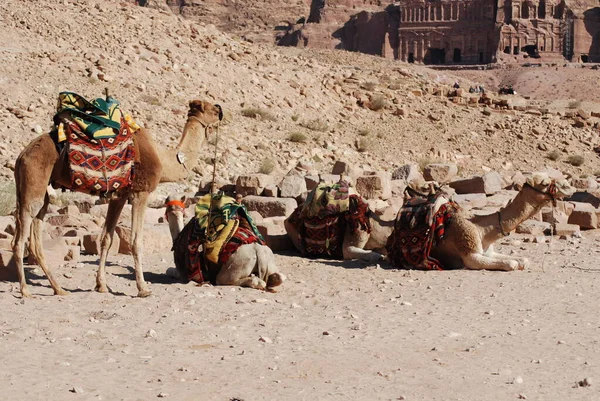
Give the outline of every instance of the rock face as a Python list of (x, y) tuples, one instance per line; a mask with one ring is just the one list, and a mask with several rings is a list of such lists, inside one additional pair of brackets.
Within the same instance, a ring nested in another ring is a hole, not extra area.
[[(428, 64), (481, 64), (499, 61), (514, 62), (526, 58), (549, 60), (600, 61), (600, 45), (594, 39), (600, 31), (600, 12), (591, 0), (585, 0), (567, 5), (541, 0), (515, 3), (507, 0), (478, 0), (466, 3), (460, 0), (444, 0), (433, 3), (424, 3), (420, 0), (405, 0), (391, 4), (382, 4), (378, 9), (370, 2), (358, 4), (350, 15), (347, 5), (354, 2), (313, 0), (308, 24), (289, 25), (287, 33), (279, 36), (278, 43), (284, 45), (329, 48), (336, 47), (409, 62), (420, 62)], [(565, 45), (569, 24), (563, 23), (568, 14), (573, 16), (572, 45)], [(340, 43), (319, 39), (327, 36), (338, 39)]]

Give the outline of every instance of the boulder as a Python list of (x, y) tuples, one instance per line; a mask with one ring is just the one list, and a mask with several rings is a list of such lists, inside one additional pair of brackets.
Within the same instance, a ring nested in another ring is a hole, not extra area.
[(598, 228), (598, 221), (597, 212), (596, 208), (592, 205), (585, 203), (577, 202), (573, 202), (575, 207), (569, 216), (568, 223), (577, 225), (583, 229), (593, 229)]
[(252, 195), (260, 195), (266, 186), (273, 183), (271, 176), (264, 174), (250, 174), (246, 175), (241, 175), (237, 177), (235, 189), (236, 193), (243, 196)]
[(257, 226), (260, 232), (267, 244), (273, 251), (291, 250), (295, 249), (286, 231), (284, 225), (285, 217), (270, 217), (262, 220)]
[(289, 216), (295, 209), (298, 206), (296, 200), (292, 198), (271, 198), (251, 195), (243, 198), (242, 203), (247, 207), (248, 211), (257, 211), (263, 218), (279, 216)]
[(425, 180), (418, 166), (413, 164), (407, 164), (398, 168), (392, 172), (392, 180), (402, 180), (406, 183), (410, 182), (414, 180), (421, 182)]
[(572, 236), (579, 232), (580, 230), (579, 226), (575, 224), (564, 224), (560, 223), (555, 226), (554, 234), (558, 236), (568, 236), (566, 237)]
[[(84, 250), (87, 254), (94, 255), (99, 255), (100, 249), (100, 241), (101, 233), (85, 234), (82, 240)], [(109, 250), (109, 255), (117, 255), (119, 250), (120, 242), (118, 235), (113, 235), (113, 242)]]
[(356, 190), (364, 199), (378, 199), (376, 198), (386, 200), (392, 197), (391, 184), (391, 178), (389, 173), (385, 172), (376, 172), (369, 175), (364, 175), (357, 178), (356, 183)]
[(426, 181), (435, 181), (441, 184), (449, 183), (458, 173), (458, 166), (454, 163), (441, 163), (439, 164), (431, 164), (427, 165), (424, 169), (423, 175)]
[(18, 276), (16, 264), (13, 260), (13, 255), (12, 251), (0, 249), (0, 281), (18, 281)]
[(307, 191), (306, 182), (304, 176), (290, 175), (284, 177), (280, 184), (280, 196), (283, 198), (294, 198), (298, 196)]
[(520, 234), (530, 234), (535, 236), (539, 236), (549, 234), (551, 229), (551, 223), (542, 222), (535, 220), (530, 219), (525, 221), (518, 226), (515, 231)]
[(449, 185), (456, 190), (456, 194), (483, 193), (490, 195), (502, 190), (503, 184), (503, 180), (499, 173), (493, 171), (483, 175), (452, 181)]
[(305, 178), (305, 183), (308, 191), (310, 191), (318, 186), (319, 182), (319, 176), (317, 175), (307, 175), (303, 178)]
[(275, 184), (268, 184), (263, 191), (263, 196), (268, 197), (277, 197), (279, 189), (278, 188)]
[[(145, 224), (143, 232), (143, 248), (144, 252), (149, 254), (156, 253), (162, 253), (171, 251), (172, 243), (172, 238), (167, 224), (154, 224), (156, 225)], [(116, 226), (116, 232), (120, 241), (118, 248), (118, 253), (130, 255), (132, 254), (132, 247), (131, 228), (122, 225)]]

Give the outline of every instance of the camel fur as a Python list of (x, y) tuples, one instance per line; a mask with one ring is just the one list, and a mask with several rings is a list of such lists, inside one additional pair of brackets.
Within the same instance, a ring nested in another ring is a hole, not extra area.
[[(359, 228), (354, 232), (348, 228), (345, 233), (342, 247), (343, 257), (344, 260), (360, 259), (370, 262), (376, 262), (384, 259), (386, 241), (393, 229), (394, 218), (397, 210), (390, 206), (380, 211), (369, 213), (369, 220), (371, 229), (370, 233)], [(295, 248), (300, 252), (302, 248), (298, 241), (298, 232), (295, 226), (290, 222), (288, 217), (284, 222), (285, 229)]]
[[(498, 212), (493, 214), (468, 218), (459, 212), (454, 215), (446, 228), (445, 236), (439, 244), (432, 249), (431, 256), (439, 261), (445, 269), (463, 268), (477, 270), (498, 270), (503, 271), (522, 270), (526, 268), (529, 262), (526, 258), (505, 255), (494, 252), (493, 243), (504, 237), (517, 228), (517, 226), (537, 213), (544, 207), (555, 200), (571, 196), (575, 191), (565, 179), (553, 180), (545, 173), (534, 173), (528, 180), (516, 197), (505, 207)], [(556, 194), (551, 193), (555, 187)]]
[[(27, 145), (18, 157), (15, 166), (15, 175), (17, 202), (16, 219), (16, 230), (13, 248), (22, 297), (31, 297), (25, 277), (23, 262), (26, 241), (29, 237), (29, 249), (46, 275), (56, 295), (64, 295), (68, 294), (57, 282), (45, 260), (42, 245), (42, 231), (43, 219), (49, 206), (48, 184), (55, 183), (67, 188), (71, 184), (66, 160), (60, 159), (55, 145), (49, 134), (42, 134)], [(128, 200), (132, 205), (132, 247), (138, 296), (145, 297), (151, 294), (143, 277), (142, 256), (143, 221), (149, 194), (162, 182), (185, 178), (189, 170), (185, 166), (178, 163), (174, 152), (164, 152), (157, 150), (150, 134), (144, 129), (139, 129), (133, 136), (135, 150), (134, 177), (131, 187), (114, 194), (110, 200), (106, 219), (101, 236), (100, 262), (96, 278), (96, 291), (104, 293), (108, 292), (105, 276), (106, 259), (122, 209)], [(222, 111), (220, 106), (197, 100), (190, 102), (188, 117), (180, 143), (177, 148), (178, 152), (198, 153), (206, 135), (200, 127), (206, 131), (210, 125), (218, 122), (222, 116)]]
[[(272, 251), (268, 246), (257, 243), (241, 245), (220, 269), (216, 277), (216, 284), (246, 287), (262, 290), (273, 291), (286, 280), (286, 276), (278, 271)], [(170, 195), (166, 201), (166, 214), (174, 244), (174, 251), (185, 248), (177, 246), (177, 241), (188, 241), (182, 236), (178, 236), (184, 227), (184, 212), (182, 208), (170, 206), (177, 197)], [(187, 255), (174, 255), (176, 269), (171, 268), (167, 269), (167, 275), (179, 279), (184, 282), (189, 282), (187, 266), (184, 261), (187, 259)], [(185, 202), (184, 196), (180, 202)]]

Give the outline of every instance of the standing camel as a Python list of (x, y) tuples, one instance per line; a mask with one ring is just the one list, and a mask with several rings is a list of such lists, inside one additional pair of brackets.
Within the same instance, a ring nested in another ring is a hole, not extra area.
[[(525, 258), (495, 253), (493, 247), (494, 242), (508, 235), (523, 222), (539, 212), (541, 208), (559, 199), (570, 196), (576, 191), (565, 179), (550, 179), (546, 173), (536, 173), (527, 179), (526, 183), (521, 190), (509, 204), (497, 212), (492, 214), (468, 218), (459, 211), (451, 208), (449, 222), (445, 228), (445, 233), (442, 239), (433, 245), (430, 255), (445, 269), (456, 269), (461, 268), (477, 270), (487, 269), (505, 271), (522, 270), (527, 267), (529, 261)], [(397, 225), (388, 242), (388, 259), (396, 266), (410, 268), (403, 263), (402, 247), (396, 230), (403, 228)]]
[[(142, 261), (143, 220), (149, 194), (158, 186), (159, 182), (170, 182), (184, 179), (197, 162), (197, 156), (211, 125), (219, 122), (223, 115), (221, 106), (194, 99), (189, 105), (188, 117), (181, 139), (175, 150), (157, 150), (151, 135), (143, 128), (132, 134), (135, 148), (134, 176), (131, 186), (113, 194), (109, 202), (108, 210), (101, 237), (100, 262), (96, 278), (96, 291), (104, 293), (108, 292), (105, 276), (106, 259), (122, 209), (128, 200), (132, 205), (132, 252), (139, 298), (151, 295), (143, 276)], [(29, 249), (46, 275), (56, 295), (65, 295), (69, 293), (62, 289), (53, 276), (44, 258), (42, 239), (42, 231), (43, 219), (48, 209), (49, 199), (46, 189), (51, 182), (68, 188), (70, 184), (69, 167), (64, 159), (60, 158), (54, 142), (49, 134), (42, 134), (31, 142), (18, 156), (15, 166), (15, 175), (17, 202), (16, 221), (16, 230), (13, 248), (22, 297), (31, 297), (25, 278), (23, 263), (25, 245), (28, 235), (30, 240)], [(190, 166), (185, 164), (185, 157), (191, 162)]]

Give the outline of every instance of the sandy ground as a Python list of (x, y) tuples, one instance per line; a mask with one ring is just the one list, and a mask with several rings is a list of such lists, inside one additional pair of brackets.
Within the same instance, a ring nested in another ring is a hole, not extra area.
[(0, 355), (0, 387), (3, 400), (147, 400), (159, 397), (177, 400), (470, 400), (599, 400), (600, 362), (598, 336), (600, 313), (596, 292), (600, 284), (600, 268), (596, 265), (600, 232), (584, 232), (584, 239), (556, 240), (551, 245), (527, 243), (513, 234), (497, 250), (529, 256), (533, 263), (527, 271), (509, 273), (465, 271), (428, 272), (395, 270), (383, 263), (380, 269), (363, 263), (303, 259), (295, 255), (276, 255), (281, 269), (290, 278), (278, 294), (247, 289), (176, 284), (162, 273), (172, 264), (170, 254), (146, 255), (146, 277), (154, 294), (148, 299), (137, 299), (130, 257), (112, 258), (107, 272), (112, 294), (93, 293), (96, 257), (85, 257), (81, 263), (56, 267), (57, 278), (73, 293), (67, 297), (53, 297), (46, 278), (29, 271), (34, 299), (21, 300), (16, 283), (0, 282)]

